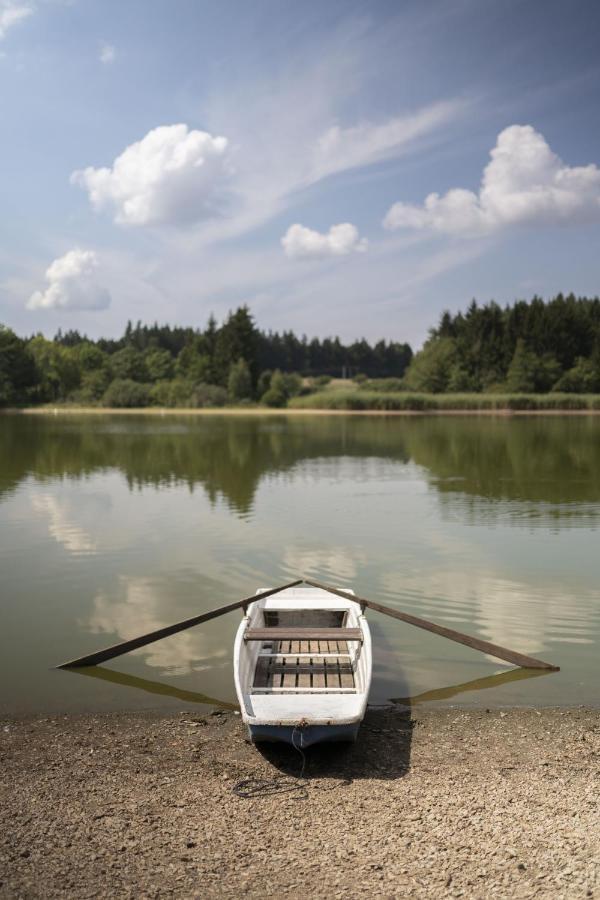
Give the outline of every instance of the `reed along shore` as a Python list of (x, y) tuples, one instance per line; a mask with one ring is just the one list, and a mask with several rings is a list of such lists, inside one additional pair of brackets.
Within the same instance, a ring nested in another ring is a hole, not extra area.
[(600, 709), (521, 709), (497, 710), (397, 708), (369, 709), (356, 744), (314, 747), (303, 756), (292, 748), (269, 744), (262, 750), (246, 742), (240, 717), (233, 712), (150, 714), (61, 715), (0, 719), (0, 898), (220, 898), (289, 896), (338, 897), (588, 898), (600, 896), (600, 815), (597, 796), (600, 771)]

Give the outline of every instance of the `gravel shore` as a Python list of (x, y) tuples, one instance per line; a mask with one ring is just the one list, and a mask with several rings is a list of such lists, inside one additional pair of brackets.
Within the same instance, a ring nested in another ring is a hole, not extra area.
[(120, 714), (3, 719), (0, 725), (0, 898), (50, 898), (275, 897), (373, 897), (559, 898), (600, 897), (600, 818), (598, 804), (600, 764), (600, 711), (586, 709), (479, 711), (370, 709), (356, 745), (310, 748), (301, 779), (302, 756), (291, 748), (272, 745), (260, 750), (246, 742), (240, 717), (232, 713), (162, 715)]

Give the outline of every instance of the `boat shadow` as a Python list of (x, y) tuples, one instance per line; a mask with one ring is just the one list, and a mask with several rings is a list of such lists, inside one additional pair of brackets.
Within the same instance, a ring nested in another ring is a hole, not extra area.
[(312, 746), (301, 752), (286, 744), (257, 743), (256, 747), (266, 762), (290, 778), (301, 774), (310, 779), (352, 782), (361, 778), (392, 780), (404, 777), (410, 771), (413, 731), (417, 723), (414, 716), (419, 705), (429, 703), (441, 703), (465, 693), (493, 689), (510, 683), (551, 674), (548, 670), (517, 668), (407, 697), (391, 699), (388, 704), (368, 707), (356, 743), (323, 743)]
[(301, 776), (311, 779), (351, 782), (358, 779), (367, 778), (385, 780), (395, 780), (407, 774), (410, 767), (413, 722), (410, 706), (387, 705), (383, 707), (369, 708), (361, 725), (356, 743), (334, 742), (316, 744), (303, 750), (281, 743), (256, 743), (256, 748), (268, 764), (290, 778)]

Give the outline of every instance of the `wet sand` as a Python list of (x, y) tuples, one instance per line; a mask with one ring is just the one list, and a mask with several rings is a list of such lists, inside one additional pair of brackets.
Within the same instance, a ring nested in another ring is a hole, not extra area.
[(600, 815), (598, 807), (600, 764), (600, 710), (482, 710), (400, 708), (369, 710), (356, 745), (310, 748), (305, 759), (294, 749), (269, 744), (262, 751), (247, 742), (240, 717), (234, 713), (118, 714), (1, 719), (0, 728), (0, 898), (18, 898), (306, 897), (365, 897), (572, 898), (600, 896)]

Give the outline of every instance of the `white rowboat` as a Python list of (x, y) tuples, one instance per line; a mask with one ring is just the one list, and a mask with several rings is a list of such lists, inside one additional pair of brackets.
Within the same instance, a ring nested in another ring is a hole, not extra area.
[(358, 603), (315, 587), (289, 587), (274, 595), (249, 603), (237, 632), (234, 647), (235, 686), (243, 720), (246, 724), (252, 741), (281, 741), (304, 747), (322, 741), (354, 741), (365, 713), (371, 680), (372, 658), (370, 629)]

